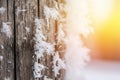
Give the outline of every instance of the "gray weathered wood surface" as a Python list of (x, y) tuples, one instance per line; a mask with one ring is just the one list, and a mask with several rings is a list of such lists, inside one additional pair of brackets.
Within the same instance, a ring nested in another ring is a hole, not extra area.
[[(54, 0), (0, 0), (0, 7), (4, 7), (6, 9), (4, 13), (2, 14), (0, 14), (0, 56), (4, 57), (3, 58), (3, 60), (0, 60), (0, 80), (35, 80), (33, 76), (33, 68), (34, 62), (33, 64), (34, 48), (34, 43), (33, 39), (35, 32), (35, 24), (34, 22), (35, 18), (41, 18), (45, 20), (45, 15), (44, 17), (43, 11), (44, 5), (46, 5), (50, 7), (54, 7), (54, 3), (53, 2)], [(56, 37), (54, 33), (57, 32), (57, 23), (55, 20), (51, 19), (50, 20), (49, 19), (50, 23), (49, 25), (50, 27), (48, 30), (46, 25), (43, 30), (43, 31), (47, 38), (47, 41), (52, 43), (55, 42), (55, 37)], [(61, 70), (61, 75), (56, 78), (55, 78), (53, 73), (52, 70), (52, 66), (51, 62), (52, 60), (52, 56), (45, 55), (45, 58), (42, 59), (41, 63), (49, 67), (49, 69), (41, 73), (44, 75), (46, 75), (54, 80), (63, 80), (63, 75)], [(10, 22), (9, 25), (11, 29), (12, 33), (12, 35), (10, 38), (6, 36), (6, 34), (2, 32), (1, 31), (1, 30), (3, 26), (2, 23), (4, 22)], [(64, 0), (56, 0), (57, 2), (61, 2)], [(3, 46), (5, 48), (2, 48), (2, 44)], [(43, 80), (43, 77), (42, 79), (39, 80)]]
[[(0, 0), (0, 8), (3, 7), (7, 10), (4, 11), (6, 12), (0, 13), (0, 56), (3, 57), (3, 60), (0, 60), (0, 80), (8, 80), (6, 79), (14, 80), (14, 19), (13, 15), (14, 17), (13, 10), (14, 10), (13, 7), (13, 0)], [(3, 32), (1, 31), (3, 27), (3, 23), (6, 23), (10, 26), (12, 34), (11, 37), (7, 37), (7, 35)]]

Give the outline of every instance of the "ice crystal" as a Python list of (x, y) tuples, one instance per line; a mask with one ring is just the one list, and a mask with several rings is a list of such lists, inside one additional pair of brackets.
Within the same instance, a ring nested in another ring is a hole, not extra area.
[(29, 33), (30, 32), (30, 28), (26, 27), (25, 28), (26, 32)]
[(7, 79), (5, 76), (4, 80), (12, 80), (8, 77)]
[(35, 40), (35, 47), (34, 45), (35, 50), (35, 54), (36, 54), (38, 58), (42, 57), (45, 52), (49, 55), (53, 53), (54, 51), (54, 45), (50, 43), (45, 41), (46, 39), (46, 38), (43, 33), (42, 30), (42, 20), (37, 19), (35, 20), (36, 26), (36, 32), (34, 40)]
[(44, 68), (46, 67), (41, 64), (37, 62), (35, 62), (34, 65), (34, 76), (35, 78), (39, 78), (43, 76), (41, 72), (42, 72), (42, 70), (46, 69)]
[(0, 45), (1, 49), (4, 49), (4, 46), (2, 45)]
[(44, 80), (54, 80), (52, 79), (51, 79), (46, 76), (44, 76)]
[(53, 53), (54, 53), (54, 45), (48, 42), (46, 42), (46, 38), (43, 33), (42, 30), (43, 25), (44, 23), (42, 19), (35, 19), (36, 31), (34, 39), (35, 43), (34, 48), (36, 57), (36, 61), (34, 65), (34, 77), (37, 78), (41, 78), (42, 76), (41, 71), (45, 69), (43, 68), (42, 64), (38, 63), (38, 59), (39, 59), (44, 56), (45, 53), (49, 55)]
[(4, 60), (3, 59), (3, 56), (0, 56), (0, 61)]
[(55, 75), (56, 78), (58, 74), (59, 76), (60, 73), (58, 72), (62, 69), (65, 69), (65, 65), (64, 61), (60, 58), (58, 53), (57, 51), (53, 57), (53, 71)]
[(3, 14), (4, 13), (6, 9), (4, 7), (0, 7), (0, 13)]
[(44, 13), (47, 23), (48, 28), (49, 26), (49, 19), (51, 18), (56, 20), (58, 18), (59, 12), (54, 8), (49, 8), (48, 6), (44, 6)]
[(61, 24), (59, 24), (58, 29), (57, 42), (58, 43), (59, 43), (64, 40), (65, 36), (65, 34), (63, 30), (63, 25)]
[(3, 22), (2, 24), (3, 26), (1, 30), (1, 32), (5, 33), (7, 37), (9, 37), (10, 38), (12, 34), (11, 27), (10, 28), (9, 23), (7, 23)]

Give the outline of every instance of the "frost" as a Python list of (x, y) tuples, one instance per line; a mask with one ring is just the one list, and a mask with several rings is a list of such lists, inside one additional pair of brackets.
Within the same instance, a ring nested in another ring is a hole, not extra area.
[(16, 12), (17, 16), (18, 16), (20, 12), (25, 12), (27, 10), (25, 9), (21, 9), (18, 7), (16, 11), (18, 12)]
[(0, 61), (4, 60), (3, 59), (3, 56), (0, 56)]
[(5, 76), (4, 80), (12, 80), (8, 77), (7, 79)]
[(9, 37), (10, 38), (12, 34), (11, 30), (11, 26), (10, 28), (9, 23), (7, 23), (3, 22), (2, 24), (3, 26), (1, 30), (1, 32), (5, 33), (7, 37)]
[(59, 12), (54, 8), (50, 8), (46, 6), (44, 6), (44, 14), (46, 18), (47, 19), (51, 18), (56, 19), (58, 18)]
[(26, 32), (29, 33), (30, 32), (30, 28), (26, 27), (25, 28)]
[(59, 56), (58, 52), (57, 51), (53, 57), (53, 71), (55, 75), (56, 78), (58, 74), (59, 76), (59, 72), (61, 69), (65, 69), (65, 64), (63, 60), (62, 62), (62, 60)]
[(51, 79), (46, 76), (44, 76), (44, 80), (54, 80), (52, 79)]
[(24, 40), (27, 40), (27, 37), (23, 37)]
[(37, 62), (35, 62), (34, 65), (34, 76), (35, 78), (39, 78), (43, 76), (41, 73), (42, 73), (42, 70), (46, 69), (44, 68), (46, 67), (41, 64)]
[(35, 42), (34, 49), (36, 57), (36, 61), (34, 65), (34, 77), (37, 78), (41, 78), (42, 76), (41, 71), (45, 69), (43, 68), (45, 68), (42, 64), (38, 63), (38, 59), (42, 59), (40, 58), (43, 57), (45, 53), (49, 55), (53, 53), (54, 53), (54, 44), (52, 44), (48, 42), (46, 42), (46, 38), (43, 33), (42, 30), (42, 26), (43, 28), (44, 23), (42, 19), (35, 19), (36, 30), (35, 33), (36, 31), (34, 39)]
[(57, 42), (58, 43), (59, 43), (64, 40), (65, 36), (65, 34), (63, 30), (63, 25), (61, 24), (59, 24), (58, 29)]
[(51, 18), (56, 20), (58, 18), (59, 14), (59, 12), (54, 8), (49, 8), (48, 6), (44, 6), (44, 13), (47, 23), (48, 28), (49, 26), (49, 19)]
[(54, 51), (54, 45), (45, 41), (46, 39), (47, 38), (43, 35), (42, 28), (42, 20), (40, 19), (35, 19), (36, 29), (36, 33), (34, 38), (35, 42), (35, 46), (34, 47), (36, 56), (38, 57), (36, 58), (41, 58), (45, 52), (49, 55), (53, 53)]
[(0, 13), (3, 14), (4, 13), (6, 9), (4, 7), (0, 7)]
[(1, 49), (4, 49), (4, 46), (2, 45), (0, 45)]

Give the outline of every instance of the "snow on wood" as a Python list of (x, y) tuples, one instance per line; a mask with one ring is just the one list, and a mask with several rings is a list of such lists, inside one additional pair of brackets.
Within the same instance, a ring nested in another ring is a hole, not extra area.
[(36, 78), (40, 78), (44, 75), (42, 75), (42, 70), (46, 69), (44, 68), (46, 67), (41, 64), (37, 62), (35, 62), (34, 65), (34, 77)]
[(34, 47), (36, 56), (38, 57), (36, 58), (40, 58), (44, 56), (43, 55), (45, 52), (49, 55), (53, 53), (54, 51), (54, 45), (51, 43), (49, 43), (45, 41), (46, 39), (46, 38), (43, 33), (42, 30), (42, 25), (43, 27), (42, 20), (40, 19), (35, 19), (36, 27), (36, 33), (34, 38), (35, 42), (35, 46)]
[(4, 46), (2, 45), (0, 45), (1, 49), (4, 49)]
[(3, 59), (3, 56), (0, 56), (0, 61), (4, 60)]
[(59, 24), (58, 29), (57, 42), (58, 43), (59, 43), (64, 40), (65, 36), (65, 34), (63, 30), (63, 25), (61, 24)]
[(4, 13), (6, 9), (4, 7), (0, 7), (0, 14), (3, 14)]
[(8, 77), (6, 78), (5, 76), (4, 80), (12, 80)]
[(54, 45), (51, 43), (46, 42), (46, 38), (43, 33), (42, 31), (43, 23), (44, 23), (42, 19), (35, 19), (36, 31), (34, 39), (35, 43), (34, 49), (36, 57), (36, 61), (34, 65), (34, 77), (36, 78), (40, 78), (44, 75), (41, 74), (42, 69), (43, 71), (44, 69), (43, 65), (38, 62), (38, 59), (42, 59), (40, 58), (43, 57), (45, 53), (49, 55), (52, 55), (50, 54), (54, 53)]
[(9, 37), (10, 38), (12, 34), (11, 28), (9, 24), (11, 23), (8, 22), (4, 22), (3, 21), (2, 26), (1, 32), (5, 33), (7, 37)]
[(30, 28), (26, 27), (25, 26), (26, 33), (29, 33), (30, 32)]
[(59, 14), (59, 12), (54, 8), (49, 8), (48, 6), (44, 6), (44, 15), (46, 19), (48, 28), (49, 28), (49, 19), (51, 18), (56, 20), (58, 18)]
[(60, 58), (58, 53), (57, 51), (53, 57), (53, 71), (55, 75), (56, 78), (60, 73), (58, 72), (62, 69), (65, 69), (65, 65), (64, 61)]
[(54, 80), (52, 79), (51, 79), (46, 76), (44, 76), (44, 80)]

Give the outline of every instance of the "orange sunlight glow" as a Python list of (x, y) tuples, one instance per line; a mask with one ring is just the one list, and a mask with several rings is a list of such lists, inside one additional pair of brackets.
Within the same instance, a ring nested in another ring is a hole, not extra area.
[[(92, 53), (97, 55), (100, 56), (107, 58), (112, 58), (114, 56), (119, 59), (120, 57), (116, 56), (119, 55), (120, 55), (120, 49), (119, 51), (120, 43), (120, 0), (77, 0), (75, 1), (73, 0), (72, 3), (69, 4), (70, 5), (68, 15), (67, 22), (69, 22), (69, 26), (68, 26), (69, 31), (71, 30), (72, 33), (77, 34), (85, 33), (85, 35), (88, 35), (93, 29), (91, 28), (87, 28), (91, 26), (94, 28), (94, 35), (91, 36), (89, 40), (89, 38), (87, 38), (86, 42), (89, 48), (92, 49), (91, 52)], [(72, 4), (72, 7), (71, 5)]]
[(120, 56), (120, 49), (119, 51), (120, 45), (120, 0), (91, 0), (91, 12), (93, 23), (92, 23), (94, 27), (95, 31), (95, 39), (96, 43), (95, 43), (99, 51), (99, 54), (102, 56), (100, 57), (111, 59), (120, 59), (119, 54)]

